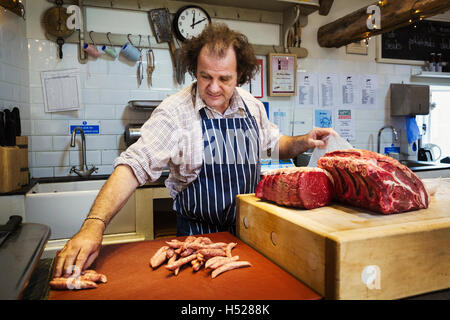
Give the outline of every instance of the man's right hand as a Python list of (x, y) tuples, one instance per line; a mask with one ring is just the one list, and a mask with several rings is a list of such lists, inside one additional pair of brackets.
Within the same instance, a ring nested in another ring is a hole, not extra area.
[(102, 221), (96, 220), (86, 220), (78, 233), (70, 240), (66, 244), (56, 258), (55, 277), (59, 277), (61, 276), (68, 277), (72, 275), (78, 276), (81, 272), (89, 267), (97, 257), (101, 249), (102, 237), (105, 226)]

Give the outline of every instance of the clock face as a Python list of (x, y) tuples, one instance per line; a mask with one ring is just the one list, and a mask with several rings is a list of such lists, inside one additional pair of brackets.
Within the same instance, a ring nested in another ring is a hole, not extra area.
[(203, 30), (210, 22), (210, 17), (206, 11), (199, 7), (195, 6), (187, 6), (181, 8), (176, 14), (174, 20), (174, 26), (175, 32), (179, 39), (183, 41), (185, 40), (199, 35)]

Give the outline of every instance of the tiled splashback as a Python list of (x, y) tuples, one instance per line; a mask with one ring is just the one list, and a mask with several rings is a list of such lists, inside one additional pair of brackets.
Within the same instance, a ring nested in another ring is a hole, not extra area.
[[(120, 57), (114, 61), (102, 56), (95, 60), (90, 60), (85, 64), (79, 64), (78, 59), (77, 45), (67, 43), (63, 47), (63, 59), (57, 58), (57, 46), (52, 41), (28, 39), (29, 58), (31, 131), (31, 151), (30, 160), (32, 164), (32, 177), (64, 176), (69, 174), (71, 166), (80, 164), (81, 156), (79, 149), (81, 145), (81, 139), (77, 137), (78, 145), (74, 148), (70, 148), (70, 124), (74, 121), (98, 121), (100, 128), (99, 134), (86, 134), (87, 160), (89, 166), (94, 165), (99, 168), (98, 174), (111, 174), (113, 160), (126, 148), (123, 136), (126, 125), (130, 123), (143, 123), (151, 115), (147, 112), (133, 110), (127, 107), (128, 101), (146, 99), (161, 100), (180, 89), (172, 80), (172, 64), (168, 50), (154, 50), (156, 62), (156, 67), (153, 76), (153, 86), (149, 88), (145, 79), (139, 89), (137, 82), (136, 71), (137, 65), (132, 65)], [(50, 113), (44, 111), (43, 91), (41, 81), (41, 71), (68, 69), (79, 69), (82, 91), (82, 106), (81, 110)], [(187, 75), (186, 80), (191, 80)]]

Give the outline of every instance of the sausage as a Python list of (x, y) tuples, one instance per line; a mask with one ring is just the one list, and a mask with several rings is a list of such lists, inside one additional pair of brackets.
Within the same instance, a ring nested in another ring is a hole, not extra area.
[(166, 251), (166, 255), (169, 260), (172, 256), (176, 255), (175, 254), (175, 251), (171, 248), (170, 248)]
[(106, 283), (107, 282), (107, 278), (105, 275), (98, 273), (94, 270), (85, 270), (82, 274), (80, 278), (82, 280), (86, 280), (96, 282)]
[(182, 253), (181, 251), (180, 255), (181, 257), (185, 257), (190, 255), (194, 253), (194, 249), (190, 248), (185, 249)]
[[(208, 260), (209, 263), (205, 264), (205, 267), (208, 268), (215, 269), (223, 265), (233, 261), (237, 261), (239, 260), (239, 256), (235, 256), (233, 257), (215, 257)], [(209, 262), (211, 261), (209, 260), (213, 260), (214, 261)]]
[(169, 248), (168, 246), (163, 246), (156, 252), (150, 260), (150, 265), (154, 268), (158, 267), (160, 265), (165, 261), (167, 257), (167, 253), (166, 253)]
[(168, 263), (169, 264), (173, 263), (177, 260), (177, 256), (178, 255), (174, 254), (169, 258)]
[(211, 275), (213, 279), (219, 275), (224, 272), (238, 268), (243, 267), (251, 266), (251, 264), (247, 261), (234, 261), (225, 264), (218, 268), (213, 271)]
[(204, 262), (204, 261), (196, 259), (194, 260), (192, 260), (193, 271), (195, 272), (199, 270), (203, 264)]
[(181, 247), (184, 243), (184, 242), (179, 241), (175, 239), (174, 240), (168, 241), (166, 243), (169, 247), (173, 249), (177, 249)]
[(226, 256), (226, 254), (224, 250), (222, 249), (199, 249), (201, 250), (196, 251), (204, 256), (210, 257), (219, 256)]
[(187, 263), (197, 258), (197, 256), (196, 254), (192, 254), (192, 255), (179, 259), (173, 263), (172, 264), (168, 264), (165, 266), (167, 270), (173, 271), (178, 268)]
[(228, 257), (232, 257), (231, 252), (231, 251), (237, 244), (238, 243), (234, 243), (232, 242), (228, 244), (225, 249), (226, 255)]
[(59, 278), (53, 278), (49, 283), (51, 288), (54, 289), (60, 290), (73, 289), (86, 289), (97, 288), (98, 286), (95, 282), (87, 280), (83, 280), (80, 278), (71, 277), (67, 278), (61, 277), (57, 277)]

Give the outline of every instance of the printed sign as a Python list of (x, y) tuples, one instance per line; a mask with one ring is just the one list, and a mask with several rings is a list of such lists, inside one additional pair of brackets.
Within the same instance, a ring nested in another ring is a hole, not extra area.
[[(70, 122), (69, 127), (70, 125), (70, 134), (72, 134), (72, 132), (76, 127), (80, 127), (86, 135), (87, 134), (99, 134), (100, 132), (100, 122), (98, 121), (93, 121), (88, 123), (87, 121), (83, 121), (81, 124), (78, 122)], [(79, 132), (75, 133), (78, 134), (79, 134)]]

